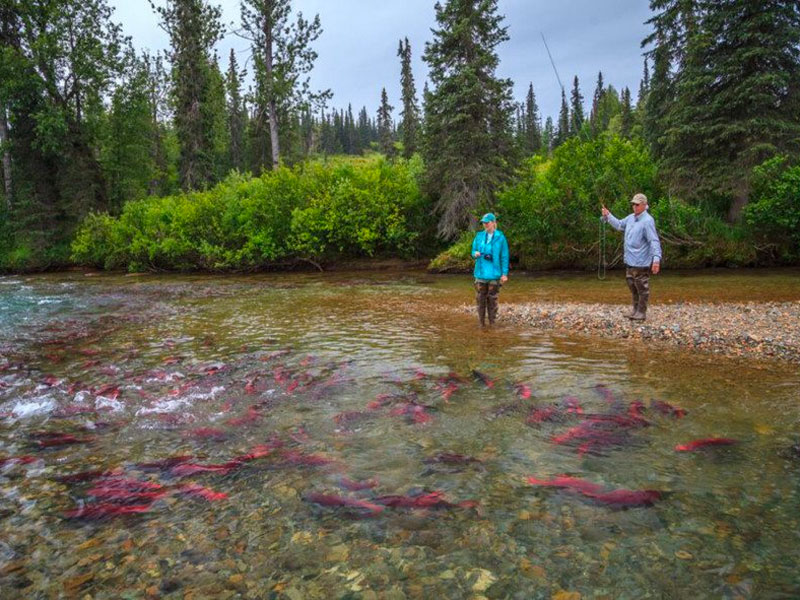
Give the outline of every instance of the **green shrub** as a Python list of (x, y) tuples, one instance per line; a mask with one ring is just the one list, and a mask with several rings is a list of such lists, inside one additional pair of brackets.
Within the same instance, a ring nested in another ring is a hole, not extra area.
[[(573, 138), (555, 150), (550, 160), (536, 157), (525, 163), (512, 184), (498, 194), (496, 208), (500, 227), (508, 237), (512, 259), (525, 269), (572, 268), (595, 268), (598, 262), (598, 246), (601, 232), (600, 217), (603, 203), (617, 216), (622, 217), (630, 212), (629, 201), (634, 193), (644, 192), (650, 200), (650, 211), (656, 221), (664, 253), (664, 265), (670, 268), (759, 264), (762, 259), (748, 229), (730, 226), (716, 213), (665, 194), (658, 181), (657, 168), (643, 143), (607, 134), (588, 140)], [(466, 238), (473, 239), (470, 233), (434, 259), (431, 269), (466, 269), (472, 266), (458, 261)], [(604, 224), (607, 245), (606, 258), (612, 264), (621, 265), (623, 236)], [(785, 198), (789, 192), (780, 187), (781, 203), (791, 205)]]
[(752, 227), (760, 244), (766, 247), (772, 256), (783, 262), (797, 260), (800, 256), (800, 165), (790, 166), (788, 158), (779, 156), (771, 159), (754, 169), (752, 200), (744, 209), (744, 221)]
[(389, 163), (380, 158), (317, 161), (268, 172), (257, 178), (248, 178), (235, 173), (210, 190), (128, 202), (117, 219), (104, 215), (92, 215), (83, 222), (73, 242), (73, 258), (77, 263), (112, 268), (123, 266), (131, 270), (244, 270), (265, 267), (282, 261), (303, 258), (326, 262), (340, 258), (401, 256), (405, 257), (417, 255), (420, 245), (431, 244), (415, 226), (424, 222), (429, 207), (419, 190), (417, 178), (421, 166), (418, 160)]

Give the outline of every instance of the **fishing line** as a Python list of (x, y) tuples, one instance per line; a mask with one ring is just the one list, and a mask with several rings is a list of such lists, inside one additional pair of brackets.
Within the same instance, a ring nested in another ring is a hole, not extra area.
[(606, 230), (603, 218), (601, 217), (598, 222), (598, 259), (597, 276), (599, 280), (605, 280), (607, 263), (606, 258)]

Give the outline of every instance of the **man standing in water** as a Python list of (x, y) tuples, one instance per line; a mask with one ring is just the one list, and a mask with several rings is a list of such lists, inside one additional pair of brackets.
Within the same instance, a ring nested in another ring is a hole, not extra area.
[(498, 296), (500, 288), (508, 279), (509, 261), (509, 250), (507, 241), (503, 233), (497, 229), (496, 216), (492, 213), (486, 213), (481, 220), (484, 230), (477, 233), (473, 241), (471, 254), (475, 262), (474, 270), (477, 308), (480, 324), (484, 327), (487, 314), (490, 325), (494, 324), (497, 315), (498, 305)]
[(602, 218), (616, 230), (624, 232), (624, 260), (626, 267), (626, 282), (632, 294), (632, 312), (625, 317), (635, 321), (645, 321), (649, 297), (649, 274), (659, 274), (662, 254), (660, 242), (653, 219), (647, 211), (648, 203), (645, 195), (637, 192), (630, 201), (634, 213), (620, 220), (610, 213), (606, 207), (602, 205)]

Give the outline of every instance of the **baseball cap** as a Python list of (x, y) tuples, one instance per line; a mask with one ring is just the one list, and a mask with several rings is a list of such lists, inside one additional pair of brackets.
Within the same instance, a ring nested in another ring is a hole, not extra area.
[(486, 213), (481, 219), (481, 223), (486, 223), (494, 221), (496, 221), (496, 216), (492, 213)]

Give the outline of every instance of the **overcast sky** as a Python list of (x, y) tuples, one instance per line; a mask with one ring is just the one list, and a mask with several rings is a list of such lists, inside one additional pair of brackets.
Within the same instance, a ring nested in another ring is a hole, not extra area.
[[(640, 41), (650, 32), (644, 22), (650, 17), (649, 0), (499, 0), (499, 9), (511, 39), (499, 47), (500, 63), (498, 75), (513, 80), (515, 100), (523, 100), (529, 84), (533, 84), (543, 119), (551, 115), (556, 121), (560, 104), (560, 90), (540, 34), (545, 36), (562, 82), (569, 93), (574, 75), (578, 76), (588, 113), (599, 70), (603, 72), (604, 81), (619, 90), (628, 85), (635, 99), (642, 73), (643, 61)], [(344, 109), (351, 102), (356, 113), (364, 105), (373, 116), (379, 103), (381, 88), (386, 86), (396, 119), (400, 111), (400, 63), (396, 54), (399, 40), (408, 36), (412, 49), (414, 74), (419, 99), (428, 70), (421, 57), (435, 24), (434, 0), (293, 0), (293, 7), (307, 18), (319, 13), (324, 31), (315, 44), (319, 57), (310, 78), (314, 89), (331, 89), (334, 94), (331, 106)], [(121, 23), (137, 48), (154, 51), (168, 47), (168, 40), (146, 0), (109, 0), (116, 8), (114, 20)], [(230, 33), (218, 46), (223, 70), (227, 69), (229, 48), (235, 48), (240, 66), (249, 56), (248, 42)], [(239, 0), (221, 0), (225, 21), (240, 26)]]

